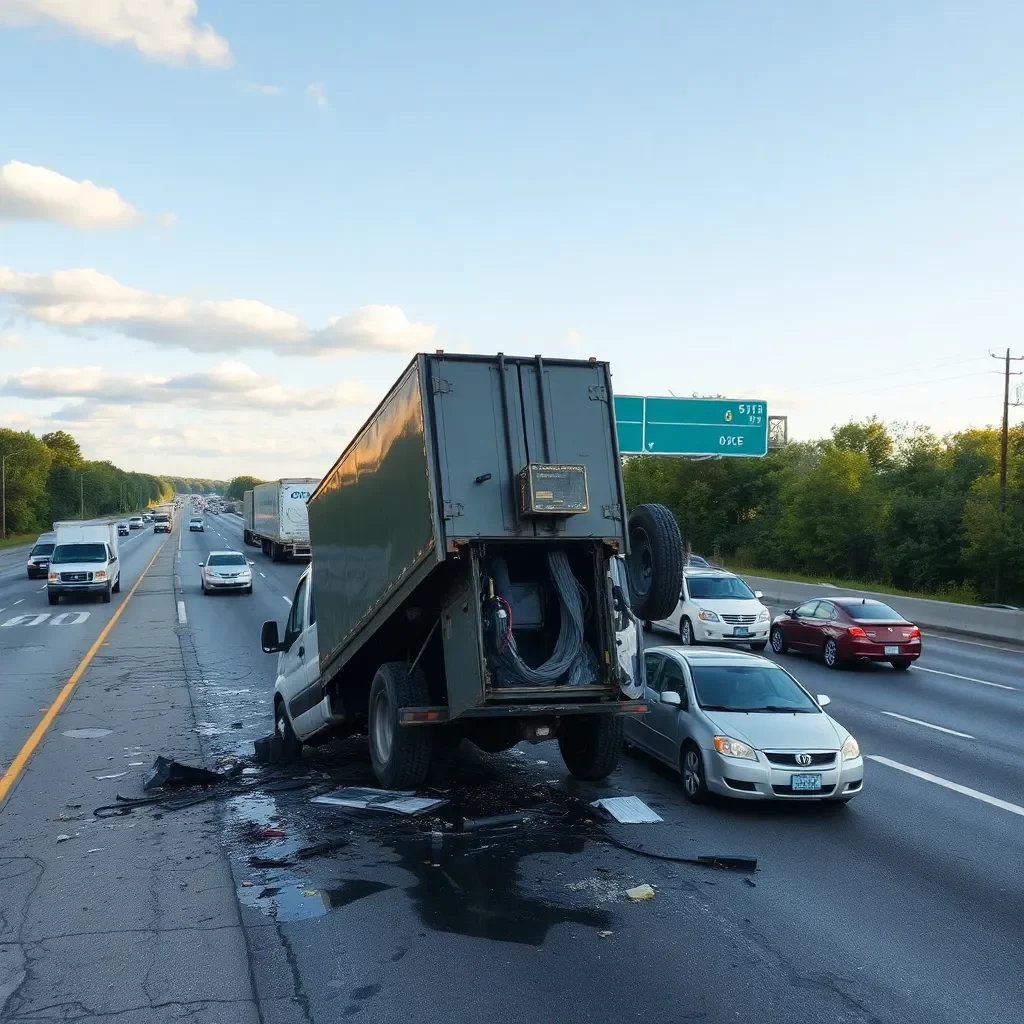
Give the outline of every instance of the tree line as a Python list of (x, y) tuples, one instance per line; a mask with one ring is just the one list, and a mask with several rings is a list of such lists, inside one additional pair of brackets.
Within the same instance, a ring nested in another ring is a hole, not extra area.
[(834, 427), (829, 438), (791, 443), (760, 458), (730, 458), (702, 461), (650, 456), (627, 457), (623, 470), (629, 507), (649, 500), (670, 506), (692, 551), (748, 569), (865, 581), (958, 600), (1024, 603), (1024, 425), (1009, 431), (1005, 499), (1000, 488), (1000, 431), (992, 429), (973, 429), (939, 438), (927, 429), (884, 424), (874, 419)]
[(54, 521), (137, 512), (153, 504), (170, 499), (176, 491), (213, 491), (224, 483), (160, 476), (123, 470), (108, 461), (93, 461), (85, 459), (75, 438), (63, 429), (37, 437), (31, 432), (0, 429), (0, 457), (3, 461), (7, 536), (49, 531)]

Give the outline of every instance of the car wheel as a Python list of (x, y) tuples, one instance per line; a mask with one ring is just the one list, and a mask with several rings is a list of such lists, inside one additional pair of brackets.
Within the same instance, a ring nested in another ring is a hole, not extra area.
[(680, 629), (680, 634), (679, 638), (681, 646), (697, 646), (693, 634), (692, 625), (689, 619), (685, 617), (681, 620)]
[(253, 587), (251, 583), (244, 591), (244, 593), (248, 595), (252, 595), (253, 591)]
[(114, 593), (120, 593), (121, 587), (120, 577), (119, 574), (115, 581), (112, 589)]
[(403, 661), (383, 664), (374, 676), (369, 698), (368, 732), (371, 761), (375, 776), (385, 788), (415, 788), (423, 784), (429, 770), (432, 751), (433, 737), (428, 727), (401, 727), (398, 722), (399, 708), (429, 705), (426, 682), (421, 670), (410, 671), (409, 665)]
[(824, 661), (827, 667), (834, 669), (841, 667), (839, 652), (837, 643), (832, 637), (825, 641), (823, 652)]
[(767, 645), (767, 641), (760, 641), (758, 642), (754, 642), (749, 645), (752, 651), (764, 651)]
[(60, 598), (59, 594), (48, 593), (48, 602), (51, 606), (59, 604)]
[(708, 800), (709, 794), (706, 782), (702, 755), (696, 744), (688, 740), (682, 747), (680, 763), (680, 770), (685, 797), (693, 803), (703, 803)]
[(204, 596), (207, 592), (205, 585), (205, 581), (201, 579), (201, 591)]
[(906, 671), (911, 667), (912, 661), (911, 659), (902, 658), (892, 659), (891, 664), (894, 669), (901, 671)]
[(283, 699), (278, 696), (275, 701), (275, 734), (280, 742), (282, 758), (286, 760), (296, 760), (302, 755), (302, 743), (296, 735), (286, 712)]
[(771, 632), (771, 645), (774, 652), (778, 654), (783, 654), (787, 652), (788, 646), (780, 626), (774, 626)]
[(106, 588), (102, 594), (102, 599), (103, 603), (111, 603), (112, 584), (108, 584)]

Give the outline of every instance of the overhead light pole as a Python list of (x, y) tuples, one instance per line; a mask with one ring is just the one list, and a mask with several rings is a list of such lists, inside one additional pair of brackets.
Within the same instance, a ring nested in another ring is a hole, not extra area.
[(0, 497), (0, 508), (2, 508), (2, 525), (0, 525), (0, 539), (6, 540), (7, 536), (6, 521), (6, 463), (9, 458), (27, 451), (27, 448), (24, 448), (7, 453), (0, 458), (0, 478), (2, 478), (2, 484), (0, 484), (0, 489), (2, 489), (2, 497)]

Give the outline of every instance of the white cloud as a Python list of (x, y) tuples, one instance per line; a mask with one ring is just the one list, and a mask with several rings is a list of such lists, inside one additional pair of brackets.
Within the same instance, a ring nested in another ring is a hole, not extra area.
[(29, 320), (71, 332), (97, 328), (163, 346), (183, 347), (198, 353), (262, 349), (286, 355), (318, 356), (355, 351), (414, 351), (427, 346), (437, 332), (434, 325), (411, 321), (398, 306), (369, 305), (344, 316), (332, 318), (322, 330), (311, 330), (295, 316), (255, 300), (202, 301), (132, 288), (92, 268), (78, 268), (39, 274), (17, 272), (13, 268), (0, 266), (0, 297), (8, 296), (16, 312)]
[(12, 160), (0, 167), (0, 220), (44, 220), (82, 229), (121, 227), (136, 223), (142, 219), (142, 213), (127, 202), (112, 188), (99, 187), (89, 180), (77, 181), (48, 168)]
[(127, 44), (148, 58), (168, 64), (195, 63), (218, 66), (229, 65), (232, 61), (229, 44), (208, 24), (196, 23), (197, 7), (195, 0), (0, 0), (0, 23), (19, 25), (51, 22), (101, 44), (112, 45)]
[(158, 222), (161, 227), (169, 230), (176, 226), (178, 219), (177, 215), (172, 212), (165, 212), (158, 217)]
[(0, 350), (17, 348), (22, 344), (22, 340), (20, 336), (14, 332), (10, 331), (0, 331)]
[(373, 404), (374, 399), (361, 381), (341, 380), (329, 385), (305, 388), (282, 384), (270, 376), (259, 374), (244, 363), (227, 361), (209, 370), (174, 376), (115, 373), (98, 366), (64, 367), (60, 366), (34, 367), (11, 374), (0, 380), (0, 394), (22, 399), (77, 399), (82, 401), (57, 411), (53, 418), (78, 421), (93, 419), (95, 410), (101, 405), (105, 408), (164, 405), (201, 408), (205, 411), (236, 410), (261, 410), (283, 414), (338, 410)]
[(306, 85), (305, 94), (312, 104), (321, 110), (325, 110), (329, 109), (329, 101), (325, 84), (321, 82), (313, 82)]
[(270, 97), (280, 95), (285, 89), (281, 86), (277, 85), (252, 82), (245, 81), (240, 83), (241, 90), (246, 93), (251, 94)]

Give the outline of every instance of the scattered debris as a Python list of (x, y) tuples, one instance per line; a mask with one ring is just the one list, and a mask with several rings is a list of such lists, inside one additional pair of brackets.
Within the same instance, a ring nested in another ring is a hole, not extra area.
[(242, 887), (251, 887), (255, 884), (251, 881), (245, 880), (241, 882)]
[(302, 897), (311, 897), (315, 896), (319, 894), (318, 890), (312, 889), (302, 890)]
[(475, 831), (490, 828), (499, 828), (505, 826), (513, 827), (530, 821), (535, 816), (535, 812), (522, 811), (474, 819), (463, 820), (462, 831)]
[(96, 780), (99, 781), (115, 779), (120, 778), (128, 774), (127, 771), (112, 773), (95, 776)]
[(656, 895), (654, 890), (649, 884), (643, 884), (627, 890), (625, 894), (630, 900), (638, 902), (652, 899)]
[(609, 936), (614, 933), (610, 930), (602, 930), (597, 932), (598, 937), (604, 938)]
[(378, 810), (407, 815), (414, 815), (443, 806), (448, 802), (446, 799), (416, 796), (415, 791), (392, 791), (361, 787), (344, 787), (331, 793), (313, 797), (311, 803), (323, 805), (366, 810)]
[(286, 834), (282, 829), (270, 826), (267, 826), (254, 829), (254, 836), (258, 839), (272, 839), (285, 838)]
[(603, 798), (592, 802), (590, 806), (602, 809), (612, 816), (618, 823), (656, 823), (664, 820), (645, 803), (636, 796)]
[(255, 776), (260, 774), (260, 769), (253, 767), (247, 767), (242, 769), (242, 776)]
[(756, 882), (749, 878), (745, 878), (744, 881), (748, 886), (752, 887), (756, 887)]
[(230, 728), (233, 729), (243, 729), (243, 722), (239, 721), (231, 723)]
[(745, 871), (757, 871), (757, 857), (726, 855), (699, 855), (695, 859), (695, 863), (704, 866), (722, 869), (727, 869)]
[(61, 843), (70, 840), (73, 836), (66, 834), (59, 834), (56, 838), (56, 843)]
[(273, 733), (254, 741), (254, 758), (258, 764), (275, 764), (282, 760), (284, 752), (281, 739)]
[(196, 785), (208, 785), (220, 782), (225, 776), (221, 773), (211, 771), (207, 769), (186, 765), (159, 755), (155, 760), (151, 772), (144, 785), (145, 790), (167, 787), (174, 787)]
[(90, 854), (103, 851), (105, 849), (103, 848), (93, 848), (86, 850), (87, 854)]

